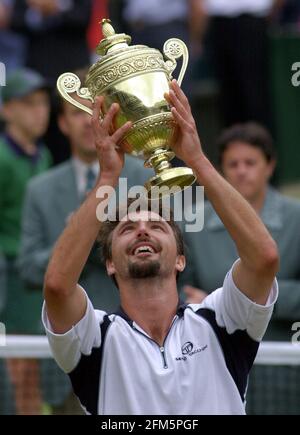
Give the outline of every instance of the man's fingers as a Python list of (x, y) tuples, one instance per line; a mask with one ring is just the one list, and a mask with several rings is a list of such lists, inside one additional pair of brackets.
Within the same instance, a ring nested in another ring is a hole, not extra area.
[(92, 124), (95, 132), (99, 134), (99, 132), (105, 135), (111, 136), (112, 141), (116, 144), (121, 140), (123, 136), (132, 126), (132, 122), (128, 122), (114, 132), (112, 126), (114, 118), (119, 110), (119, 104), (113, 103), (100, 124), (99, 119), (101, 117), (102, 107), (103, 109), (104, 98), (101, 96), (96, 98), (93, 111)]
[(172, 105), (172, 103), (169, 93), (164, 93), (164, 97), (169, 104)]
[(112, 137), (112, 139), (116, 144), (122, 139), (124, 135), (132, 126), (132, 122), (128, 121), (123, 126), (116, 130)]
[(95, 100), (93, 111), (92, 122), (92, 126), (96, 132), (99, 127), (99, 120), (101, 116), (101, 108), (104, 100), (103, 97), (97, 97)]
[(111, 127), (111, 125), (115, 116), (119, 110), (119, 106), (117, 103), (113, 103), (105, 116), (102, 122), (102, 128), (109, 132)]
[(172, 106), (171, 111), (175, 119), (179, 125), (182, 130), (190, 130), (190, 128), (191, 128), (189, 123), (185, 121), (185, 120), (179, 113), (175, 107), (173, 107)]
[(181, 102), (173, 90), (170, 90), (169, 94), (170, 102), (171, 100), (171, 105), (175, 107), (180, 115), (184, 118), (190, 117), (191, 114)]
[(191, 133), (195, 130), (196, 126), (193, 116), (190, 110), (190, 107), (182, 103), (175, 92), (170, 88), (169, 94), (165, 94), (165, 97), (171, 105), (171, 111), (176, 121), (177, 121), (181, 128)]
[[(94, 109), (93, 110), (92, 125), (94, 129), (95, 132), (99, 133), (100, 129), (100, 127), (105, 130), (109, 133), (111, 132), (111, 127), (113, 120), (119, 109), (119, 105), (117, 103), (113, 103), (108, 111), (104, 117), (104, 119), (102, 115), (103, 111), (104, 99), (103, 95), (95, 99)], [(103, 121), (101, 123), (99, 122), (100, 118), (103, 118)]]
[(173, 79), (170, 84), (170, 88), (174, 91), (177, 97), (181, 103), (190, 114), (191, 112), (191, 110), (189, 102), (186, 96), (182, 90), (178, 83), (175, 79)]
[(189, 104), (188, 100), (183, 91), (179, 85), (176, 79), (173, 79), (170, 83), (170, 88), (174, 90), (174, 91), (178, 96), (178, 97), (182, 102), (184, 104)]

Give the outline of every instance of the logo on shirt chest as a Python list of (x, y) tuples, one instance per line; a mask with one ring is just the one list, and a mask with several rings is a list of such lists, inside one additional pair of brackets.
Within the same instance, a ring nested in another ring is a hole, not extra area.
[(195, 348), (194, 344), (192, 342), (188, 341), (183, 344), (181, 348), (181, 352), (183, 356), (177, 357), (174, 359), (177, 361), (186, 361), (188, 357), (191, 357), (204, 351), (208, 348), (208, 345), (207, 345), (200, 347)]

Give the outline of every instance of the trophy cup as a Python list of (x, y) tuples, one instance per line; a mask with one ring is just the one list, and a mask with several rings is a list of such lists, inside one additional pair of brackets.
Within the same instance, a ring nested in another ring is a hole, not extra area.
[(70, 94), (76, 92), (79, 97), (93, 102), (96, 97), (101, 95), (105, 97), (103, 112), (106, 113), (112, 103), (119, 103), (120, 109), (115, 119), (114, 128), (118, 128), (130, 120), (133, 125), (118, 145), (127, 153), (145, 159), (144, 166), (154, 168), (155, 176), (149, 179), (145, 185), (148, 192), (154, 187), (168, 186), (169, 189), (176, 186), (182, 190), (194, 183), (195, 177), (192, 170), (186, 167), (180, 167), (172, 168), (170, 161), (175, 155), (170, 146), (178, 133), (178, 127), (172, 115), (170, 107), (164, 97), (164, 93), (169, 91), (169, 83), (172, 79), (172, 74), (177, 65), (176, 59), (183, 57), (182, 66), (178, 79), (180, 86), (188, 63), (188, 51), (186, 46), (180, 39), (172, 38), (165, 42), (163, 49), (166, 61), (159, 50), (140, 45), (130, 46), (131, 37), (125, 34), (116, 34), (108, 19), (104, 19), (101, 24), (104, 37), (97, 49), (97, 53), (101, 56), (99, 61), (90, 68), (86, 80), (86, 87), (82, 88), (79, 78), (74, 73), (64, 73), (58, 78), (57, 85), (58, 90), (62, 97), (70, 103), (92, 115), (92, 110), (74, 99)]

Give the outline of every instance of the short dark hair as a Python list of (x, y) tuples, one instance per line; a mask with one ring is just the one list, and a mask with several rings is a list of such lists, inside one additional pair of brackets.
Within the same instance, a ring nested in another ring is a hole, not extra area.
[(276, 158), (276, 154), (274, 148), (273, 140), (271, 135), (267, 129), (261, 125), (255, 122), (248, 122), (241, 124), (236, 124), (226, 129), (222, 132), (217, 140), (217, 148), (219, 153), (218, 158), (218, 162), (221, 167), (222, 164), (223, 156), (229, 145), (234, 142), (243, 142), (258, 148), (262, 151), (267, 161), (269, 162)]
[[(97, 240), (100, 244), (101, 258), (104, 264), (106, 264), (106, 261), (112, 259), (112, 234), (114, 230), (118, 225), (122, 219), (128, 214), (128, 210), (130, 206), (136, 199), (128, 199), (126, 203), (121, 205), (116, 210), (116, 219), (112, 221), (108, 219), (102, 225), (98, 235)], [(184, 239), (181, 231), (174, 219), (173, 213), (170, 208), (169, 213), (170, 219), (165, 219), (172, 229), (175, 237), (177, 248), (177, 255), (185, 255), (184, 243)], [(151, 211), (151, 207), (152, 201), (147, 199), (143, 203), (141, 200), (141, 207), (136, 208), (138, 213), (141, 209)], [(163, 202), (159, 201), (159, 207), (157, 207), (157, 212), (161, 217), (165, 217), (163, 211), (162, 203)], [(115, 277), (112, 277), (113, 280), (117, 287), (118, 287)]]

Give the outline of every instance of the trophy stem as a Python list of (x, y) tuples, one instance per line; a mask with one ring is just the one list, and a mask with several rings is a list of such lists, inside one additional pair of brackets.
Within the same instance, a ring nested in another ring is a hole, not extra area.
[[(183, 190), (191, 185), (195, 182), (196, 178), (192, 170), (186, 167), (182, 167), (172, 168), (170, 161), (175, 155), (171, 150), (157, 149), (145, 162), (145, 167), (150, 167), (154, 169), (156, 175), (146, 182), (145, 186), (149, 193), (153, 196), (153, 188), (157, 187), (161, 188), (168, 187), (169, 191), (164, 190), (158, 192), (158, 196), (161, 197), (165, 195), (173, 194), (179, 190)], [(173, 188), (174, 188), (173, 192), (169, 192)], [(157, 194), (156, 190), (154, 194)]]
[(163, 171), (171, 168), (171, 164), (168, 162), (176, 155), (171, 151), (167, 151), (163, 149), (156, 149), (154, 153), (145, 161), (144, 166), (147, 168), (152, 168), (155, 170), (156, 174), (158, 174)]

